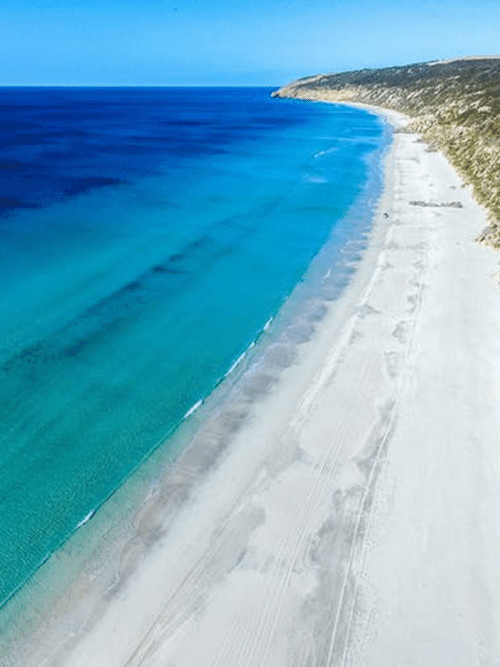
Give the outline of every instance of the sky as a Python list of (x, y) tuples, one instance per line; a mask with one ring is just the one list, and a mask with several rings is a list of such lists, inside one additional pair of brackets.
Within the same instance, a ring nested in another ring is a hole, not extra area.
[(500, 0), (220, 0), (15, 0), (8, 0), (0, 10), (0, 85), (231, 85), (278, 86), (302, 76), (370, 67), (374, 68), (469, 55), (499, 54)]

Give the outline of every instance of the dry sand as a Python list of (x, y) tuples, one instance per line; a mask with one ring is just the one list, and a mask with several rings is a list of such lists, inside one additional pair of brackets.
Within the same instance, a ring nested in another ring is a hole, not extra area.
[[(320, 667), (337, 666), (376, 667), (468, 667), (500, 664), (500, 445), (500, 291), (494, 276), (498, 269), (498, 256), (473, 241), (486, 224), (485, 215), (440, 153), (430, 151), (412, 134), (398, 133), (387, 161), (385, 190), (369, 247), (350, 288), (318, 326), (316, 338), (302, 345), (298, 361), (284, 371), (276, 388), (255, 406), (252, 419), (241, 429), (224, 455), (195, 484), (169, 524), (166, 533), (143, 555), (124, 584), (70, 642), (53, 649), (45, 664), (73, 667)], [(190, 477), (189, 459), (180, 460), (174, 475)]]

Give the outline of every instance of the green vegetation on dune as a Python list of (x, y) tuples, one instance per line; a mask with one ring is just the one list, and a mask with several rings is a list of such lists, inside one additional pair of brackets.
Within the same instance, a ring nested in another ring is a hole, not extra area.
[(467, 184), (471, 184), (476, 199), (489, 210), (489, 226), (480, 239), (500, 249), (500, 58), (485, 57), (426, 63), (380, 69), (370, 69), (304, 78), (289, 84), (272, 94), (277, 97), (364, 103), (403, 112), (412, 118), (407, 131), (420, 133), (426, 142), (442, 150)]

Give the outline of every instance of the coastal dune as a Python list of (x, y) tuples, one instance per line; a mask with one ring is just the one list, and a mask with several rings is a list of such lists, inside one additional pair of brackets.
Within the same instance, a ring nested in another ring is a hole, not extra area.
[[(500, 309), (497, 254), (473, 241), (487, 223), (486, 216), (441, 153), (431, 150), (414, 134), (398, 131), (385, 164), (385, 187), (366, 252), (343, 298), (330, 304), (312, 339), (302, 344), (296, 362), (284, 369), (276, 386), (259, 401), (225, 453), (213, 464), (210, 450), (194, 446), (178, 459), (169, 473), (170, 484), (193, 481), (181, 505), (159, 527), (161, 536), (136, 562), (124, 584), (72, 633), (25, 655), (23, 665), (208, 667), (447, 666), (493, 665), (499, 660), (500, 594), (498, 509), (500, 505), (499, 411)], [(400, 131), (407, 121), (402, 115), (379, 110)]]

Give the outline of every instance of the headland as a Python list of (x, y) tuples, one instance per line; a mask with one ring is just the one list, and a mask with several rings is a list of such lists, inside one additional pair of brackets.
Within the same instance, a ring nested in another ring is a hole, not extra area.
[(448, 59), (402, 66), (318, 75), (297, 80), (279, 89), (273, 94), (278, 97), (288, 97), (311, 100), (326, 100), (334, 102), (357, 102), (402, 112), (410, 117), (408, 131), (419, 133), (430, 146), (441, 150), (467, 185), (471, 186), (475, 197), (488, 211), (489, 227), (482, 232), (480, 239), (495, 247), (500, 245), (500, 57), (490, 55)]

